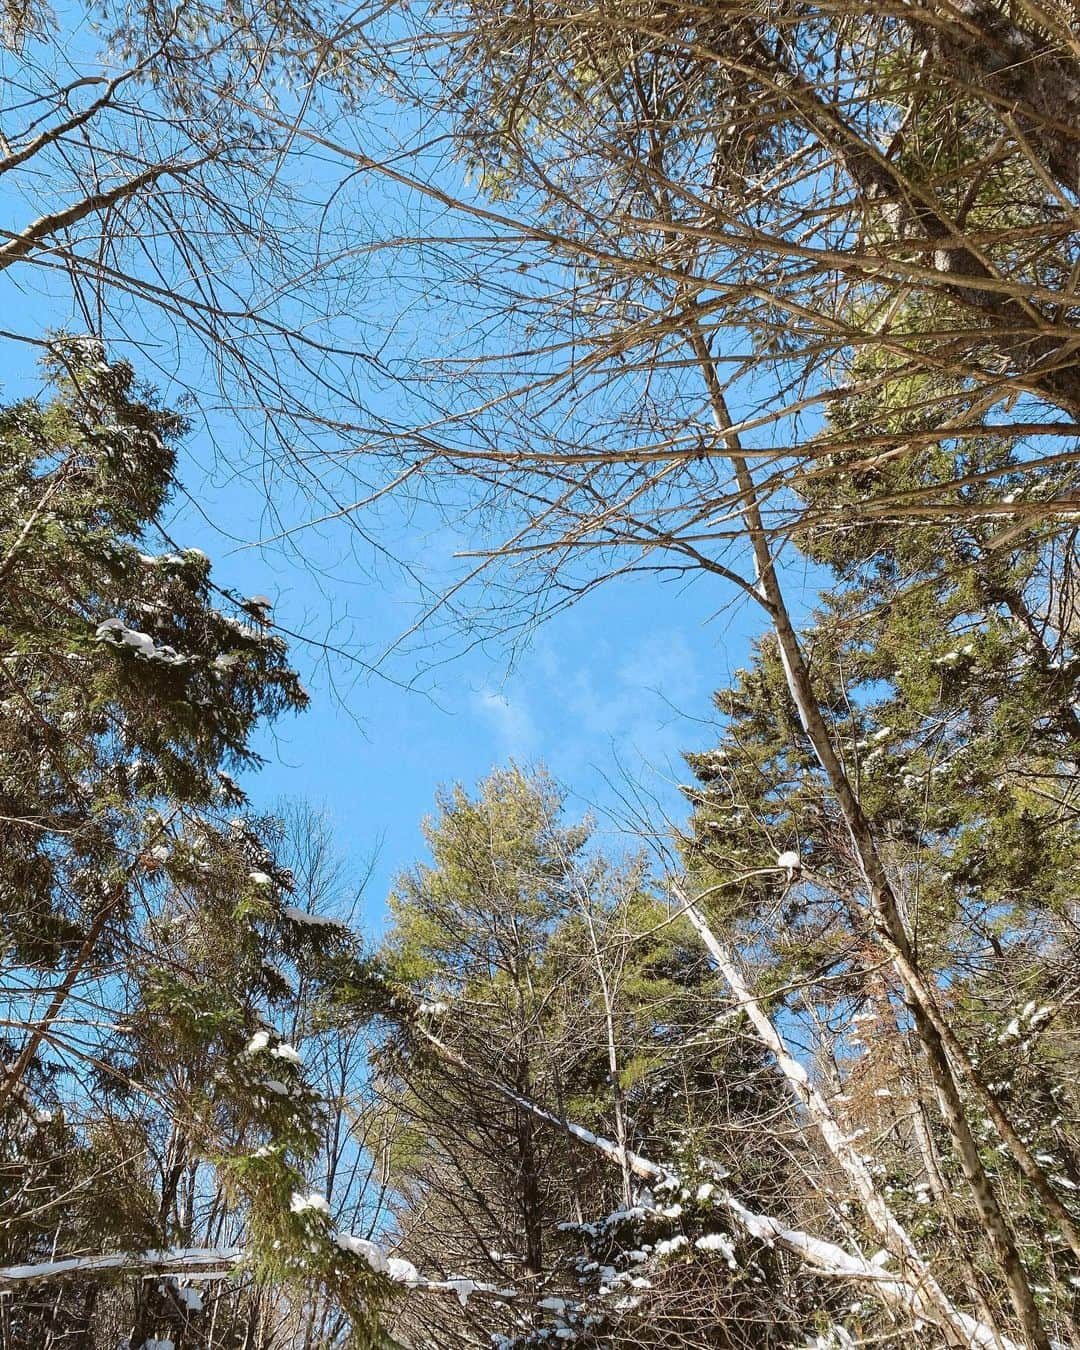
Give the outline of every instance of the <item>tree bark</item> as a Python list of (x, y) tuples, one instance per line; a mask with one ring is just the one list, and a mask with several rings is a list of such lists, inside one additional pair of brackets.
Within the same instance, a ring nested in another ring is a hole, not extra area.
[(749, 988), (733, 958), (718, 940), (695, 903), (688, 899), (677, 882), (672, 887), (688, 919), (698, 933), (731, 990), (739, 1007), (746, 1013), (760, 1040), (770, 1050), (791, 1088), (796, 1101), (809, 1113), (827, 1148), (851, 1182), (866, 1215), (891, 1255), (897, 1260), (916, 1297), (926, 1301), (926, 1316), (941, 1324), (952, 1344), (971, 1344), (962, 1319), (933, 1276), (909, 1236), (879, 1192), (864, 1161), (845, 1136), (826, 1101), (810, 1081), (806, 1070), (793, 1058), (775, 1026)]
[(695, 327), (688, 336), (705, 380), (718, 432), (725, 440), (735, 475), (761, 595), (771, 619), (788, 687), (802, 724), (841, 809), (865, 885), (875, 932), (889, 953), (903, 985), (916, 1030), (935, 1083), (941, 1109), (978, 1210), (986, 1238), (998, 1264), (1026, 1342), (1033, 1350), (1052, 1350), (1013, 1236), (984, 1167), (976, 1140), (971, 1131), (946, 1048), (946, 1036), (955, 1041), (917, 968), (899, 906), (877, 849), (872, 829), (837, 755), (827, 724), (821, 712), (775, 569), (752, 478), (731, 422), (705, 337)]
[(989, 0), (952, 0), (948, 6), (913, 4), (906, 8), (903, 21), (946, 79), (961, 87), (976, 90), (1014, 118), (1028, 145), (1038, 154), (1040, 166), (1073, 197), (1080, 196), (1080, 63), (1060, 45), (1055, 52), (1051, 39), (1020, 26)]

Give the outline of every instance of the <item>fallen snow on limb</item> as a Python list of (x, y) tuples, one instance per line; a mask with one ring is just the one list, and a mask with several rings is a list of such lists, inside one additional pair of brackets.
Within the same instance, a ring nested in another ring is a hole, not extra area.
[[(798, 1230), (785, 1228), (776, 1218), (755, 1213), (744, 1206), (728, 1192), (716, 1198), (749, 1234), (798, 1256), (819, 1275), (870, 1282), (883, 1300), (892, 1306), (904, 1309), (917, 1319), (925, 1319), (917, 1294), (909, 1285), (884, 1272), (880, 1266), (833, 1243)], [(1017, 1344), (966, 1314), (956, 1313), (960, 1326), (971, 1347), (987, 1347), (992, 1350), (1022, 1350)]]
[[(804, 1261), (817, 1276), (870, 1282), (883, 1302), (910, 1315), (915, 1321), (929, 1320), (921, 1292), (875, 1264), (831, 1242), (796, 1229), (790, 1229), (772, 1216), (757, 1213), (744, 1206), (728, 1189), (716, 1185), (712, 1203), (727, 1210), (744, 1232), (768, 1245), (779, 1247)], [(560, 1118), (515, 1093), (513, 1089), (473, 1068), (461, 1055), (421, 1026), (413, 1028), (445, 1059), (457, 1065), (521, 1109), (595, 1149), (617, 1165), (625, 1165), (640, 1178), (678, 1184), (677, 1175), (640, 1154), (625, 1150), (579, 1125)], [(964, 1337), (972, 1350), (1021, 1350), (1017, 1344), (976, 1319), (957, 1311), (951, 1328)]]
[[(16, 1266), (0, 1267), (0, 1289), (37, 1282), (120, 1273), (174, 1277), (197, 1275), (202, 1280), (225, 1278), (246, 1255), (241, 1247), (203, 1248), (199, 1247), (90, 1255)], [(413, 1264), (405, 1259), (388, 1255), (376, 1242), (339, 1232), (334, 1239), (339, 1248), (364, 1259), (371, 1268), (397, 1284), (410, 1289), (454, 1294), (464, 1306), (472, 1294), (494, 1295), (505, 1299), (516, 1298), (516, 1290), (494, 1286), (459, 1275), (442, 1278), (431, 1278), (421, 1275)], [(181, 1289), (178, 1294), (190, 1309), (199, 1301), (196, 1291)]]
[(243, 1249), (234, 1247), (219, 1248), (178, 1248), (137, 1253), (126, 1252), (75, 1257), (46, 1262), (0, 1268), (0, 1288), (41, 1281), (74, 1277), (85, 1277), (116, 1272), (177, 1274), (202, 1273), (204, 1277), (225, 1277), (231, 1268), (244, 1257)]
[(429, 1278), (421, 1275), (412, 1263), (402, 1258), (391, 1256), (376, 1242), (347, 1233), (338, 1233), (335, 1237), (337, 1247), (361, 1258), (375, 1271), (385, 1275), (392, 1281), (411, 1289), (419, 1289), (431, 1292), (452, 1292), (465, 1307), (471, 1294), (486, 1294), (504, 1298), (516, 1298), (516, 1290), (501, 1288), (460, 1275), (455, 1275), (442, 1279)]
[(296, 1191), (292, 1193), (290, 1204), (290, 1211), (294, 1214), (299, 1214), (309, 1211), (320, 1212), (324, 1214), (329, 1214), (329, 1204), (325, 1197), (319, 1193), (314, 1191), (306, 1192)]
[[(965, 1338), (970, 1333), (966, 1318), (953, 1304), (930, 1271), (928, 1265), (876, 1186), (864, 1156), (851, 1146), (855, 1136), (844, 1135), (829, 1104), (812, 1083), (804, 1067), (792, 1055), (776, 1027), (751, 990), (731, 952), (718, 940), (695, 901), (690, 900), (679, 881), (673, 880), (671, 890), (764, 1046), (770, 1051), (793, 1092), (794, 1098), (809, 1114), (828, 1149), (849, 1178), (867, 1216), (900, 1264), (901, 1277), (914, 1297), (912, 1308)], [(782, 854), (777, 862), (783, 866), (785, 858), (798, 861), (797, 854)]]
[(282, 913), (286, 919), (297, 925), (318, 926), (329, 927), (348, 931), (348, 925), (338, 920), (325, 915), (320, 915), (309, 912), (292, 905), (284, 906)]

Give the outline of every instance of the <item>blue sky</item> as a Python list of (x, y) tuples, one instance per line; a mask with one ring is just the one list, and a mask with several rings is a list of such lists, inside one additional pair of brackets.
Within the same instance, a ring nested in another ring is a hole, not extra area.
[[(688, 777), (680, 753), (714, 743), (710, 695), (746, 658), (750, 633), (760, 631), (760, 618), (724, 584), (701, 575), (692, 586), (643, 576), (602, 586), (515, 642), (471, 645), (469, 634), (436, 625), (400, 649), (372, 676), (349, 658), (370, 662), (412, 624), (421, 598), (409, 573), (379, 552), (384, 543), (398, 558), (421, 559), (428, 579), (448, 576), (458, 566), (451, 554), (474, 542), (460, 520), (450, 528), (435, 509), (390, 501), (364, 521), (376, 544), (340, 522), (291, 535), (286, 546), (253, 546), (279, 528), (269, 509), (264, 465), (245, 433), (246, 414), (235, 416), (210, 402), (201, 408), (180, 469), (181, 484), (168, 527), (179, 545), (201, 547), (213, 560), (218, 584), (271, 597), (281, 627), (347, 652), (327, 660), (317, 645), (297, 641), (292, 655), (313, 697), (309, 713), (266, 729), (256, 743), (267, 765), (243, 781), (256, 807), (268, 807), (280, 796), (303, 796), (328, 808), (341, 850), (360, 869), (377, 853), (365, 913), (376, 930), (392, 875), (423, 854), (420, 824), (440, 783), (472, 784), (498, 764), (544, 762), (570, 792), (570, 810), (598, 812), (600, 840), (621, 851), (630, 839), (606, 813), (619, 813), (628, 780), (656, 813), (684, 814), (677, 785)], [(453, 343), (458, 312), (451, 306), (436, 310), (418, 275), (393, 294), (392, 276), (371, 272), (358, 286), (364, 302), (336, 320), (376, 347), (405, 302), (417, 332)], [(63, 273), (23, 265), (0, 275), (0, 325), (39, 337), (55, 329), (86, 330)], [(156, 371), (134, 356), (137, 368), (162, 388), (166, 401), (205, 378), (200, 353), (159, 333), (135, 305), (124, 319), (160, 355)], [(5, 341), (0, 348), (0, 397), (11, 398), (38, 386), (32, 348)], [(274, 510), (288, 526), (308, 520), (317, 507), (278, 477), (269, 489)], [(44, 179), (26, 199), (8, 184), (0, 211), (18, 229), (44, 207), (50, 186)], [(366, 228), (404, 208), (388, 196), (361, 201)], [(122, 341), (112, 343), (111, 356), (132, 354)], [(389, 403), (375, 414), (400, 415)]]
[[(601, 587), (571, 608), (540, 624), (521, 651), (495, 643), (471, 650), (449, 638), (443, 662), (407, 685), (431, 655), (422, 637), (387, 663), (385, 675), (370, 675), (297, 644), (293, 652), (313, 700), (307, 714), (278, 723), (257, 739), (267, 765), (243, 781), (256, 805), (270, 805), (278, 795), (303, 796), (329, 809), (341, 848), (360, 869), (376, 851), (377, 863), (368, 887), (366, 914), (376, 928), (392, 875), (423, 855), (420, 825), (440, 784), (458, 780), (470, 786), (498, 764), (544, 762), (570, 792), (570, 810), (598, 813), (598, 839), (619, 852), (631, 842), (618, 821), (627, 775), (660, 812), (683, 815), (678, 785), (689, 777), (681, 751), (709, 746), (716, 736), (710, 695), (746, 657), (748, 636), (760, 623), (747, 604), (710, 580), (678, 586), (642, 576)], [(310, 568), (273, 550), (237, 549), (232, 537), (258, 538), (264, 504), (257, 484), (237, 482), (215, 493), (195, 455), (186, 466), (185, 485), (200, 509), (184, 506), (170, 527), (180, 543), (202, 547), (215, 561), (215, 579), (246, 593), (264, 593), (275, 602), (275, 619), (286, 628), (354, 646), (363, 654), (377, 650), (397, 636), (411, 611), (395, 600), (401, 581), (394, 574), (369, 576), (359, 562), (336, 562), (344, 544), (335, 530), (312, 536)], [(335, 581), (321, 578), (332, 567)]]
[[(570, 811), (597, 815), (597, 842), (617, 853), (632, 845), (624, 802), (630, 782), (654, 818), (681, 820), (685, 811), (677, 785), (689, 777), (681, 752), (709, 746), (718, 734), (710, 696), (747, 657), (749, 635), (760, 630), (760, 618), (746, 601), (710, 577), (676, 584), (645, 576), (612, 581), (541, 624), (512, 648), (495, 640), (470, 649), (465, 634), (443, 634), (436, 654), (423, 634), (392, 656), (377, 675), (356, 664), (389, 647), (412, 619), (413, 599), (399, 569), (356, 553), (355, 541), (342, 523), (293, 535), (291, 550), (255, 544), (268, 533), (267, 500), (256, 466), (239, 474), (227, 448), (242, 432), (223, 416), (189, 436), (180, 468), (180, 484), (166, 527), (179, 545), (201, 547), (213, 560), (215, 582), (243, 594), (267, 594), (282, 628), (303, 635), (291, 652), (313, 701), (308, 711), (262, 729), (255, 743), (266, 764), (240, 778), (255, 807), (269, 809), (280, 796), (305, 797), (329, 812), (340, 849), (359, 876), (375, 859), (362, 910), (373, 934), (380, 926), (386, 894), (396, 873), (424, 855), (420, 826), (440, 784), (459, 781), (471, 786), (498, 764), (543, 762), (568, 790)], [(403, 514), (385, 525), (398, 552), (420, 555), (438, 541), (445, 555), (428, 563), (448, 569), (461, 538)], [(0, 349), (0, 397), (12, 398), (42, 387), (29, 348), (6, 343)], [(29, 303), (15, 275), (0, 283), (0, 303), (19, 295), (25, 317), (41, 308), (42, 330), (65, 322), (55, 307)], [(287, 518), (303, 519), (302, 503), (283, 497), (274, 504)], [(346, 654), (326, 658), (323, 642), (340, 646)]]

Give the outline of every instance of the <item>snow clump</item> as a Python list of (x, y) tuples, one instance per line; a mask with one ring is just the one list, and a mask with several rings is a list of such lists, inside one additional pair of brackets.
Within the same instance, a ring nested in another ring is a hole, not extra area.
[(329, 1204), (325, 1197), (317, 1192), (301, 1192), (297, 1191), (292, 1194), (290, 1205), (290, 1211), (295, 1214), (300, 1214), (309, 1211), (316, 1211), (329, 1215)]

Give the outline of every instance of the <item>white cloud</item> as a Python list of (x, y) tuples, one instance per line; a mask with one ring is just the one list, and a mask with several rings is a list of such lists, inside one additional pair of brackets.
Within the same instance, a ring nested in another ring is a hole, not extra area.
[(502, 692), (493, 690), (481, 690), (473, 696), (473, 704), (492, 725), (499, 744), (498, 755), (501, 759), (512, 758), (522, 760), (530, 759), (537, 747), (538, 731), (530, 712), (522, 699), (516, 697), (512, 700)]

